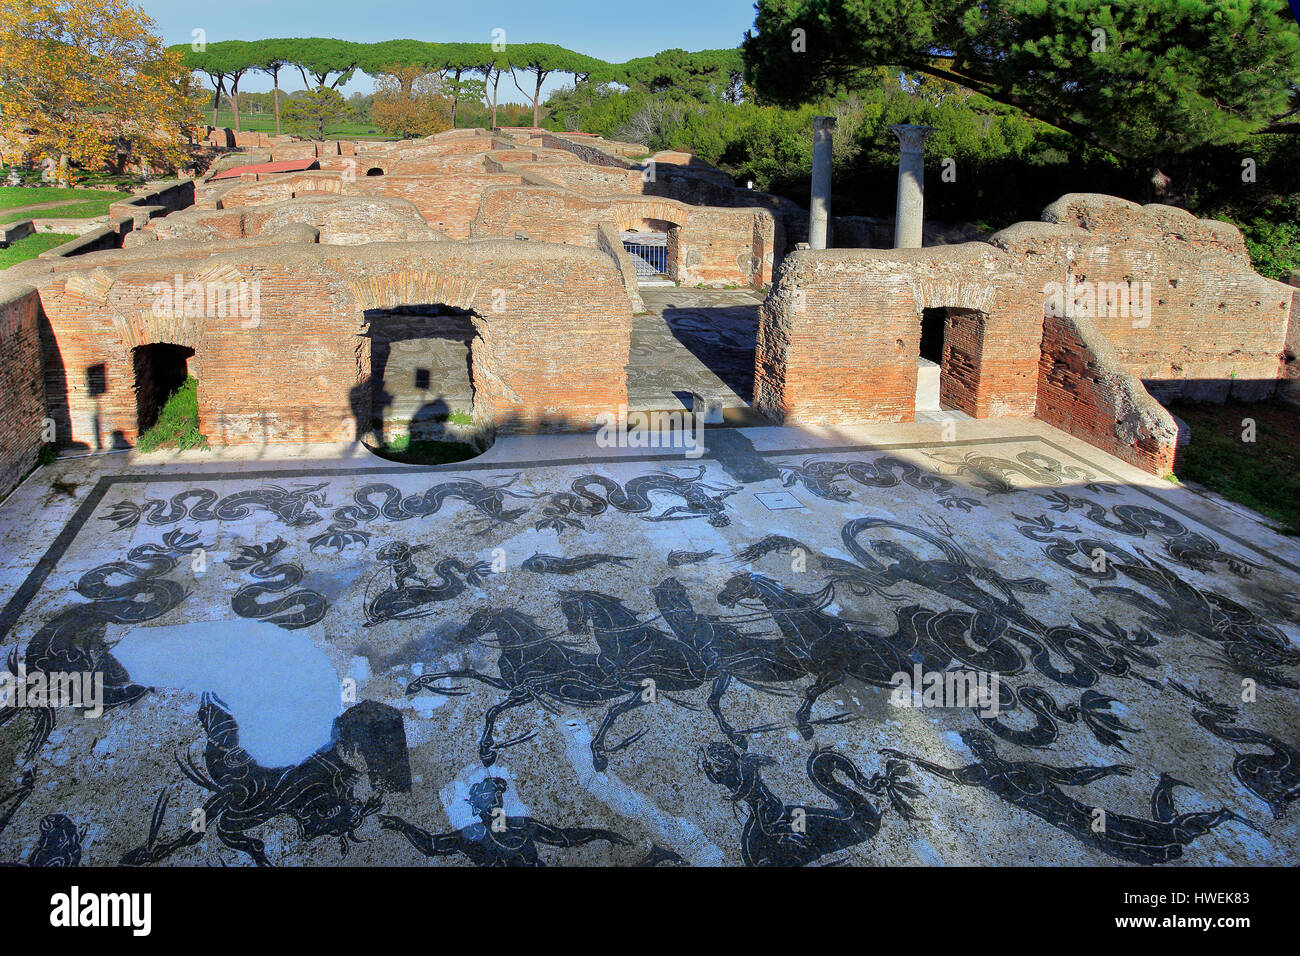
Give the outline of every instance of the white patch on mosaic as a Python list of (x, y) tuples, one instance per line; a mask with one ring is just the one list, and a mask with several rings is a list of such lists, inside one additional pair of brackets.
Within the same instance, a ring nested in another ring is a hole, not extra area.
[(325, 652), (307, 636), (311, 629), (290, 631), (262, 621), (241, 619), (229, 621), (198, 621), (185, 624), (134, 628), (115, 645), (113, 655), (124, 665), (134, 681), (146, 685), (178, 688), (196, 693), (211, 692), (223, 700), (239, 725), (240, 745), (263, 767), (294, 766), (330, 743), (334, 720), (341, 711), (340, 679)]

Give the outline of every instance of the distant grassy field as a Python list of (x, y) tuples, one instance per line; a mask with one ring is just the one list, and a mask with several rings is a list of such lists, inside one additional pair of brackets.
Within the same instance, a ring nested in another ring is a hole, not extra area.
[(74, 235), (55, 233), (37, 233), (14, 242), (8, 247), (0, 250), (0, 271), (20, 262), (35, 258), (41, 253), (76, 238)]
[[(326, 126), (326, 137), (332, 139), (352, 139), (356, 138), (375, 139), (388, 139), (393, 138), (381, 133), (372, 123), (340, 122)], [(262, 132), (273, 135), (275, 131), (275, 120), (273, 114), (259, 114), (241, 113), (240, 120), (241, 130)], [(228, 110), (219, 110), (217, 116), (217, 125), (233, 129), (235, 124), (233, 111)], [(289, 133), (282, 121), (282, 132)]]
[[(129, 197), (129, 193), (116, 191), (45, 187), (20, 187), (0, 187), (0, 222), (10, 222), (23, 219), (60, 218), (89, 218), (107, 214), (109, 205), (118, 200)], [(23, 208), (47, 203), (68, 203), (41, 209), (30, 209), (22, 212)]]

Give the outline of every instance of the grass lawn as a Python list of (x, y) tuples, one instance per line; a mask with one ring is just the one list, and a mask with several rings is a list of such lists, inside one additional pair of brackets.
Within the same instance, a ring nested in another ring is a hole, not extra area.
[(0, 270), (37, 257), (41, 253), (78, 237), (73, 235), (57, 233), (37, 233), (16, 241), (6, 248), (0, 250)]
[[(31, 218), (89, 218), (106, 214), (111, 203), (131, 196), (127, 192), (49, 187), (0, 187), (0, 222), (9, 222)], [(23, 212), (15, 210), (25, 206), (74, 200), (71, 204)]]
[[(369, 122), (362, 123), (346, 121), (326, 125), (326, 139), (354, 139), (358, 138), (389, 139), (394, 138), (380, 132), (374, 124)], [(255, 131), (275, 135), (275, 119), (273, 114), (259, 114), (241, 113), (240, 126), (242, 131)], [(217, 125), (233, 129), (235, 125), (233, 112), (229, 110), (220, 110), (217, 114)], [(282, 120), (282, 132), (287, 134), (291, 132)]]
[(197, 379), (190, 375), (184, 384), (169, 397), (160, 411), (156, 423), (138, 438), (136, 448), (141, 452), (148, 452), (161, 448), (193, 449), (197, 448), (206, 450), (210, 447), (207, 439), (199, 430), (199, 421), (197, 403)]
[(459, 442), (428, 440), (410, 440), (409, 435), (403, 435), (394, 438), (383, 446), (370, 449), (377, 455), (386, 459), (407, 464), (417, 464), (432, 465), (460, 462), (476, 457), (480, 454), (473, 446)]
[[(1175, 403), (1169, 409), (1191, 427), (1191, 442), (1176, 473), (1178, 478), (1193, 481), (1284, 524), (1288, 534), (1300, 534), (1300, 408), (1280, 401), (1274, 400), (1253, 403), (1229, 402), (1222, 405), (1203, 403)], [(1249, 420), (1255, 423), (1255, 442), (1242, 440)]]

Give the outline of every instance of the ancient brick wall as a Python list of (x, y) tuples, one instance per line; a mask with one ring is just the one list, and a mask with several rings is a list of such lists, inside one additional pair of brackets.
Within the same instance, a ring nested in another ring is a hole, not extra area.
[[(1141, 207), (1105, 196), (1067, 196), (1047, 209), (1042, 223), (1021, 223), (983, 241), (911, 250), (810, 250), (791, 253), (760, 312), (755, 395), (757, 408), (777, 420), (827, 425), (912, 420), (921, 311), (947, 307), (940, 389), (940, 404), (979, 417), (1035, 414), (1149, 471), (1168, 472), (1178, 437), (1152, 395), (1259, 398), (1275, 391), (1282, 373), (1295, 289), (1254, 274), (1236, 228), (1165, 207)], [(1084, 293), (1094, 287), (1092, 306)]]
[(371, 167), (385, 169), (385, 175), (421, 176), (455, 174), (459, 173), (474, 174), (501, 172), (487, 157), (487, 151), (476, 151), (448, 155), (441, 154), (424, 157), (408, 158), (399, 154), (397, 158), (378, 162), (367, 159), (365, 166), (359, 170), (358, 175), (364, 175)]
[(1172, 474), (1179, 445), (1179, 430), (1172, 415), (1150, 396), (1137, 377), (1127, 370), (1116, 351), (1089, 319), (1050, 316), (1045, 319), (1039, 369), (1036, 417), (1144, 470), (1161, 476)]
[(761, 308), (756, 360), (755, 407), (777, 421), (825, 425), (913, 420), (923, 309), (950, 308), (940, 382), (941, 397), (951, 406), (977, 417), (1032, 415), (1037, 385), (1037, 351), (1024, 345), (1041, 337), (1041, 303), (1024, 289), (1011, 259), (983, 242), (930, 250), (801, 250), (787, 254), (774, 287)]
[(636, 195), (642, 194), (642, 173), (637, 170), (622, 170), (600, 167), (593, 167), (575, 163), (501, 163), (505, 170), (520, 172), (527, 171), (549, 182), (570, 189), (587, 198), (606, 197), (622, 193)]
[[(146, 249), (116, 254), (117, 263), (88, 271), (28, 271), (26, 277), (39, 287), (49, 326), (44, 372), (49, 405), (61, 442), (99, 450), (135, 441), (137, 429), (132, 348), (163, 341), (195, 349), (189, 368), (198, 378), (201, 425), (214, 443), (340, 440), (354, 437), (369, 421), (369, 354), (363, 319), (365, 309), (439, 303), (472, 310), (478, 335), (472, 351), (475, 420), (482, 429), (594, 429), (597, 416), (625, 403), (631, 312), (620, 274), (611, 258), (594, 250), (537, 243), (489, 241), (372, 244), (347, 248), (299, 245), (289, 248), (250, 246), (197, 261)], [(230, 308), (224, 316), (200, 305), (181, 314), (156, 305), (176, 287), (178, 274), (182, 285), (257, 290), (255, 315)]]
[(618, 231), (611, 225), (607, 223), (599, 226), (597, 232), (597, 248), (611, 257), (619, 271), (622, 283), (631, 308), (634, 314), (642, 314), (646, 312), (645, 304), (640, 296), (634, 263), (631, 256), (622, 244)]
[(254, 237), (279, 231), (291, 223), (304, 223), (314, 227), (322, 244), (351, 245), (377, 241), (437, 240), (445, 237), (427, 224), (415, 205), (407, 200), (309, 194), (305, 197), (241, 208), (226, 206), (219, 210), (195, 210), (158, 220), (128, 239), (126, 246), (133, 247), (155, 240), (229, 239)]
[[(471, 224), (479, 213), (480, 198), (488, 187), (518, 185), (521, 181), (517, 175), (480, 173), (475, 175), (401, 176), (365, 177), (345, 185), (343, 192), (350, 195), (387, 196), (406, 199), (413, 203), (430, 226), (455, 239), (468, 237), (471, 233)], [(497, 235), (512, 235), (508, 232)]]
[(5, 495), (34, 467), (42, 441), (42, 422), (45, 412), (39, 329), (40, 302), (36, 290), (29, 286), (16, 285), (0, 291), (0, 394), (5, 398), (0, 404), (0, 497)]
[[(301, 173), (270, 175), (264, 179), (254, 177), (248, 181), (243, 180), (220, 193), (215, 199), (219, 207), (242, 207), (282, 201), (303, 195), (330, 194), (341, 194), (345, 185), (339, 173), (330, 171), (310, 171)], [(211, 195), (205, 190), (204, 195)]]
[(1042, 223), (1020, 223), (989, 238), (1024, 264), (1025, 283), (1040, 291), (1054, 283), (1065, 293), (1061, 298), (1075, 297), (1070, 313), (1090, 320), (1115, 348), (1122, 362), (1163, 402), (1179, 397), (1221, 401), (1230, 395), (1249, 400), (1270, 395), (1278, 380), (1293, 290), (1253, 272), (1240, 231), (1230, 224), (1197, 218), (1184, 210), (1162, 205), (1143, 206), (1108, 196), (1069, 194), (1045, 209)]
[(607, 166), (624, 169), (630, 165), (630, 161), (610, 150), (604, 149), (604, 140), (571, 138), (549, 134), (544, 134), (540, 137), (542, 145), (548, 148), (569, 151), (587, 164), (598, 166)]
[(694, 207), (669, 200), (646, 197), (588, 199), (562, 188), (522, 186), (515, 188), (493, 188), (486, 191), (470, 234), (477, 236), (509, 236), (521, 231), (536, 239), (595, 246), (597, 225), (611, 222), (619, 229), (638, 228), (655, 223), (678, 227), (674, 277), (684, 285), (766, 285), (783, 251), (783, 235), (773, 214), (763, 209)]
[(134, 228), (139, 229), (150, 220), (193, 205), (195, 196), (195, 185), (193, 180), (188, 179), (175, 182), (158, 184), (145, 191), (126, 199), (109, 204), (108, 217), (110, 221), (123, 216), (132, 216)]

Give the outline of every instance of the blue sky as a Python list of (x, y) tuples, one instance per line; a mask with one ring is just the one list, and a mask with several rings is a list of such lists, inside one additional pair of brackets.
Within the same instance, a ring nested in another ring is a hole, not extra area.
[[(287, 36), (323, 36), (363, 42), (402, 38), (436, 41), (491, 41), (494, 28), (505, 29), (507, 42), (552, 42), (611, 61), (620, 61), (670, 48), (699, 49), (737, 46), (754, 19), (753, 0), (470, 0), (423, 2), (419, 0), (365, 0), (343, 3), (336, 0), (218, 0), (209, 4), (197, 4), (192, 0), (137, 0), (156, 22), (167, 43), (190, 42), (193, 29), (205, 29), (209, 41)], [(270, 79), (257, 74), (241, 82), (241, 90), (269, 91)], [(363, 75), (341, 89), (346, 93), (371, 90), (372, 81)], [(523, 101), (507, 76), (501, 87), (502, 100)], [(281, 77), (290, 90), (303, 85), (297, 73)], [(559, 84), (548, 82), (546, 91)]]

